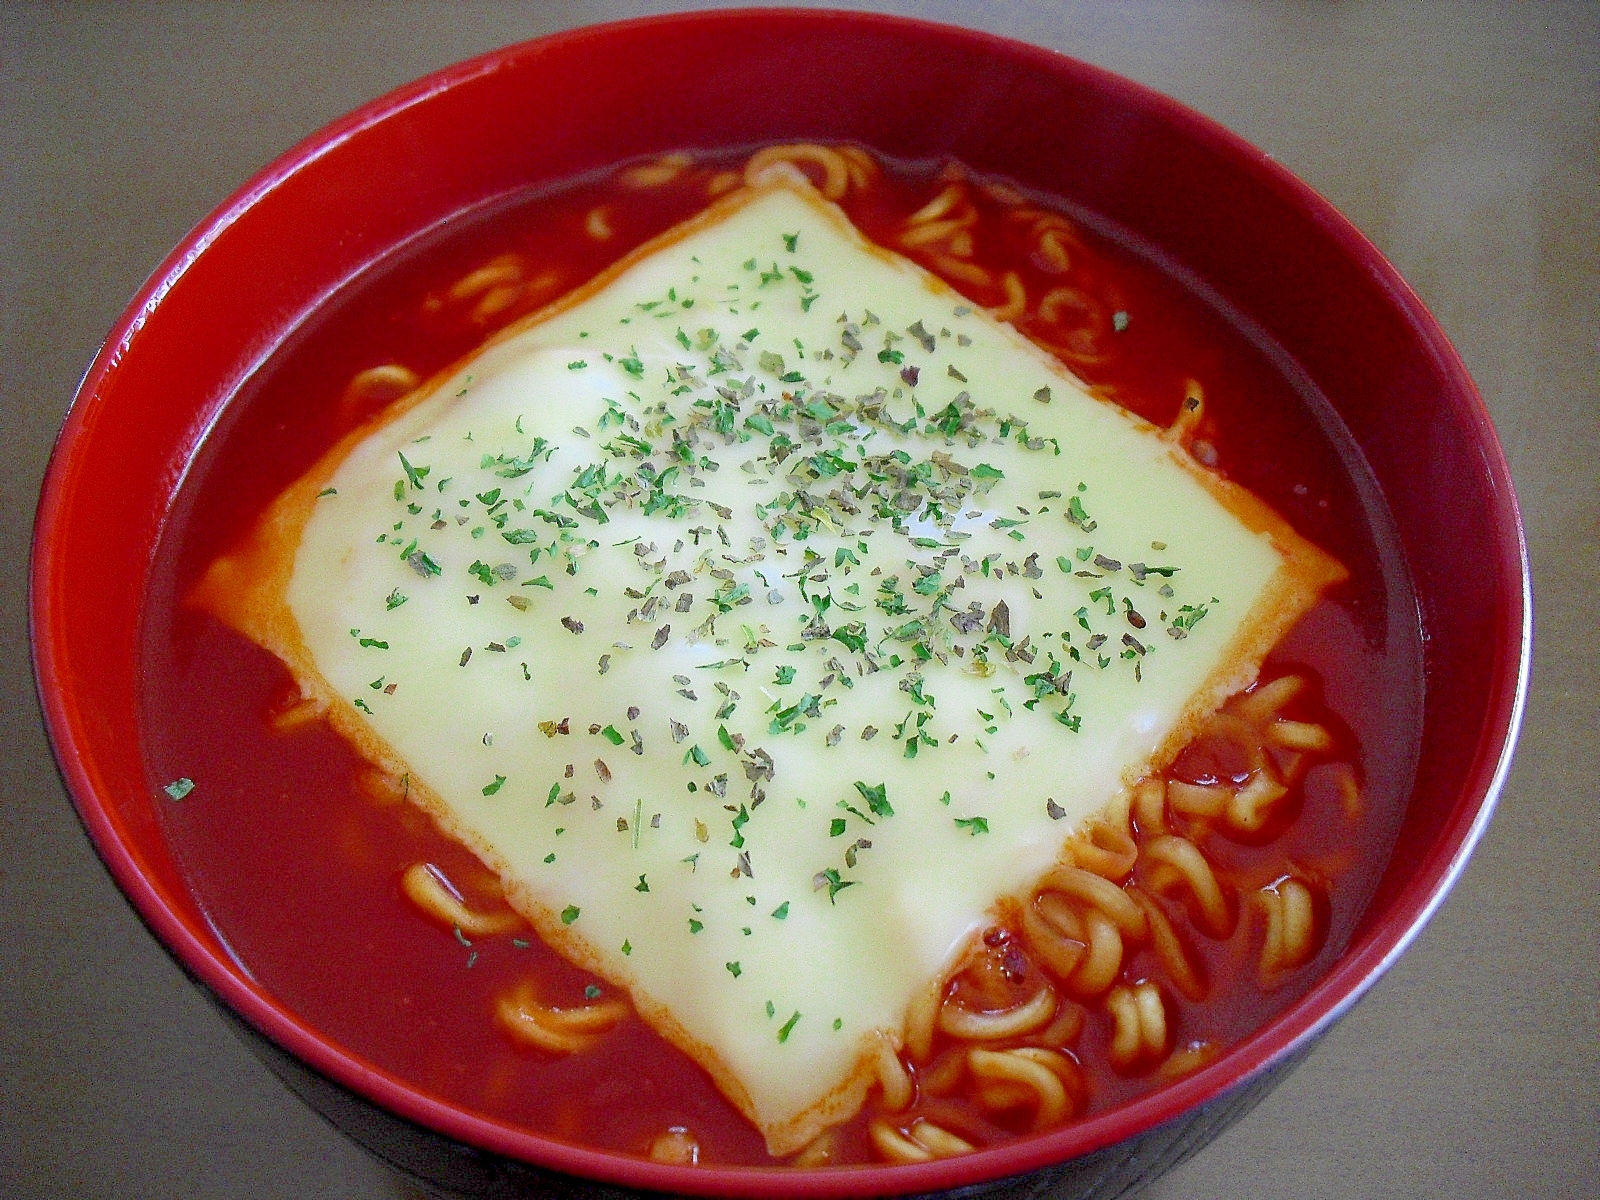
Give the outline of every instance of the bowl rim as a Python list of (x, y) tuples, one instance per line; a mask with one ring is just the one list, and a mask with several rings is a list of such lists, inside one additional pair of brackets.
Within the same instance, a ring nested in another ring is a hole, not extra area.
[[(1306, 1047), (1359, 1000), (1411, 944), (1448, 894), (1493, 815), (1521, 723), (1531, 668), (1533, 613), (1528, 550), (1510, 474), (1486, 407), (1445, 333), (1385, 256), (1323, 197), (1266, 154), (1213, 120), (1150, 88), (1065, 54), (974, 29), (882, 13), (821, 9), (743, 8), (672, 13), (583, 26), (498, 48), (443, 68), (369, 101), (307, 136), (258, 171), (195, 226), (149, 276), (112, 328), (82, 379), (58, 432), (35, 517), (29, 579), (30, 644), (38, 697), (59, 771), (96, 851), (145, 923), (184, 969), (260, 1032), (304, 1063), (390, 1112), (464, 1143), (545, 1169), (617, 1185), (684, 1194), (837, 1197), (859, 1194), (865, 1177), (881, 1195), (936, 1191), (1019, 1176), (1087, 1154), (1159, 1127), (1258, 1078), (1272, 1066)], [(56, 528), (67, 517), (74, 447), (92, 433), (102, 389), (113, 379), (138, 334), (207, 248), (276, 189), (365, 131), (471, 81), (506, 70), (528, 57), (621, 33), (659, 33), (750, 21), (834, 24), (841, 30), (938, 36), (1041, 71), (1071, 75), (1181, 130), (1208, 153), (1227, 156), (1258, 185), (1317, 218), (1327, 235), (1377, 279), (1445, 375), (1503, 505), (1492, 520), (1501, 549), (1514, 546), (1521, 581), (1499, 627), (1508, 667), (1514, 645), (1515, 670), (1497, 672), (1477, 753), (1459, 799), (1427, 856), (1387, 904), (1385, 919), (1350, 945), (1303, 996), (1208, 1065), (1183, 1078), (1058, 1130), (957, 1158), (926, 1164), (861, 1166), (807, 1170), (790, 1167), (674, 1166), (570, 1143), (487, 1117), (440, 1099), (322, 1036), (198, 937), (145, 874), (90, 772), (58, 644), (59, 615), (51, 586)]]

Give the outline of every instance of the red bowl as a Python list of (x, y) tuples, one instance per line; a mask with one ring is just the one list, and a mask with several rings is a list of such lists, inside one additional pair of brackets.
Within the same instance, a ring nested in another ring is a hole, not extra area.
[[(1526, 557), (1508, 471), (1480, 397), (1440, 329), (1382, 255), (1312, 190), (1214, 123), (1135, 84), (1050, 52), (966, 30), (873, 15), (771, 10), (680, 15), (578, 30), (498, 51), (438, 73), (371, 103), (303, 142), (250, 181), (186, 238), (128, 307), (86, 375), (57, 443), (36, 523), (31, 582), (33, 653), (41, 699), (62, 774), (100, 854), (132, 903), (181, 964), (252, 1031), (265, 1055), (304, 1096), (389, 1161), (427, 1180), (468, 1191), (608, 1194), (642, 1191), (770, 1197), (991, 1191), (999, 1195), (1111, 1195), (1180, 1161), (1253, 1103), (1395, 961), (1441, 901), (1485, 826), (1506, 772), (1527, 681), (1531, 624)], [(211, 931), (164, 842), (141, 756), (136, 700), (138, 627), (153, 547), (192, 455), (238, 387), (331, 292), (408, 238), (498, 196), (630, 158), (680, 148), (805, 139), (857, 141), (899, 158), (955, 157), (1106, 215), (1206, 288), (1299, 367), (1338, 412), (1387, 498), (1417, 593), (1426, 685), (1414, 788), (1391, 860), (1348, 946), (1302, 999), (1205, 1068), (1136, 1100), (1032, 1140), (927, 1165), (819, 1171), (667, 1166), (574, 1146), (468, 1112), (374, 1066), (318, 1032), (238, 966)]]

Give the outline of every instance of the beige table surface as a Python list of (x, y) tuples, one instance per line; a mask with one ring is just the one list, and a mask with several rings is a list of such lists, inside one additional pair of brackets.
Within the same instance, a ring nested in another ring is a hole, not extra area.
[[(1402, 962), (1257, 1111), (1146, 1194), (1157, 1198), (1600, 1197), (1600, 751), (1600, 504), (1600, 6), (1592, 3), (1194, 3), (903, 3), (878, 5), (1035, 41), (1123, 73), (1191, 104), (1267, 150), (1329, 198), (1389, 254), (1442, 321), (1480, 385), (1506, 445), (1526, 518), (1538, 608), (1537, 661), (1520, 751), (1496, 819), (1451, 899)], [(397, 1198), (409, 1193), (278, 1086), (167, 959), (113, 888), (72, 814), (41, 731), (26, 654), (25, 567), (36, 492), (59, 420), (103, 333), (169, 246), (257, 167), (332, 117), (411, 78), (492, 46), (579, 24), (685, 6), (665, 3), (4, 5), (0, 10), (0, 476), (3, 579), (0, 732), (0, 1197)]]

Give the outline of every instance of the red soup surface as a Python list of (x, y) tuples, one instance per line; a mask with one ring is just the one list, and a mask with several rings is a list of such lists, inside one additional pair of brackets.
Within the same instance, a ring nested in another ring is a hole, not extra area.
[[(672, 1127), (690, 1131), (702, 1162), (770, 1163), (761, 1138), (690, 1060), (631, 1017), (587, 1051), (558, 1058), (514, 1046), (493, 1018), (497, 999), (531, 976), (551, 1003), (582, 1004), (610, 986), (566, 964), (526, 930), (472, 939), (426, 920), (402, 895), (400, 875), (416, 862), (433, 863), (473, 901), (497, 903), (495, 883), (470, 855), (404, 802), (384, 802), (362, 785), (366, 764), (321, 721), (284, 729), (270, 720), (294, 685), (278, 660), (183, 601), (201, 571), (245, 532), (274, 497), (412, 376), (423, 380), (660, 232), (704, 208), (709, 196), (737, 181), (744, 154), (670, 156), (503, 199), (402, 247), (315, 312), (232, 400), (194, 458), (157, 549), (143, 617), (143, 740), (153, 787), (186, 776), (199, 786), (163, 807), (172, 848), (217, 936), (252, 977), (332, 1040), (451, 1102), (567, 1140), (639, 1154)], [(905, 252), (1057, 353), (1087, 383), (1156, 424), (1172, 424), (1188, 396), (1204, 393), (1203, 417), (1188, 443), (1195, 456), (1255, 492), (1351, 571), (1268, 658), (1261, 687), (1286, 676), (1303, 684), (1277, 718), (1324, 731), (1313, 753), (1275, 744), (1267, 759), (1288, 786), (1258, 828), (1229, 828), (1181, 786), (1240, 783), (1255, 767), (1222, 721), (1167, 769), (1167, 802), (1132, 814), (1139, 862), (1111, 876), (1160, 910), (1190, 971), (1177, 980), (1153, 936), (1129, 946), (1110, 985), (1063, 985), (1057, 1049), (1072, 1067), (1068, 1118), (1105, 1109), (1159, 1084), (1249, 1033), (1299, 996), (1344, 946), (1386, 861), (1411, 779), (1420, 725), (1420, 651), (1414, 598), (1387, 511), (1352, 442), (1311, 382), (1213, 294), (1103, 218), (943, 163), (878, 161), (869, 183), (848, 188), (840, 203), (867, 236)], [(877, 1098), (831, 1138), (827, 1162), (865, 1162), (883, 1155), (870, 1126), (880, 1116), (901, 1130), (920, 1116), (979, 1146), (1023, 1135), (1036, 1123), (1027, 1100), (960, 1081), (958, 1041), (940, 1033), (927, 1060), (910, 1068), (920, 1087), (912, 1109), (885, 1115)], [(1015, 920), (1001, 916), (948, 995), (972, 1009), (1003, 1009), (1050, 977)], [(1161, 836), (1200, 847), (1226, 898), (1225, 914), (1208, 913), (1144, 852)], [(1113, 995), (1154, 983), (1167, 1016), (1160, 1047), (1133, 1055), (1117, 1050)], [(1315, 931), (1308, 943), (1274, 958), (1270, 900), (1297, 879)]]

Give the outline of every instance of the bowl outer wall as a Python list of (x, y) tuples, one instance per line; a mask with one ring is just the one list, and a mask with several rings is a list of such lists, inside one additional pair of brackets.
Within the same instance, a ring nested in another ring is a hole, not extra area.
[[(624, 1185), (729, 1195), (861, 1195), (862, 1175), (668, 1168), (556, 1143), (460, 1112), (321, 1038), (239, 970), (206, 925), (164, 845), (137, 745), (138, 620), (151, 553), (190, 458), (228, 398), (321, 301), (395, 245), (501, 194), (624, 159), (681, 147), (806, 139), (857, 140), (900, 158), (948, 154), (1110, 215), (1258, 323), (1306, 372), (1343, 416), (1391, 501), (1416, 584), (1425, 639), (1425, 733), (1416, 794), (1379, 892), (1348, 950), (1306, 997), (1211, 1066), (1170, 1087), (1052, 1135), (947, 1163), (871, 1172), (874, 1191), (926, 1191), (1008, 1176), (1117, 1142), (1217, 1096), (1305, 1042), (1358, 998), (1431, 916), (1481, 833), (1507, 767), (1526, 685), (1531, 619), (1524, 545), (1508, 472), (1483, 404), (1442, 332), (1381, 254), (1310, 189), (1216, 124), (1138, 85), (1050, 52), (970, 31), (867, 14), (761, 10), (655, 18), (575, 31), (485, 55), (379, 98), (291, 149), (216, 210), (163, 263), (120, 320), (87, 374), (58, 439), (35, 526), (31, 605), (35, 668), (53, 747), (83, 821), (120, 886), (182, 964), (259, 1029), (329, 1076), (413, 1120), (488, 1149)], [(1461, 563), (1475, 564), (1477, 587), (1462, 588)], [(389, 185), (374, 204), (373, 180)]]

